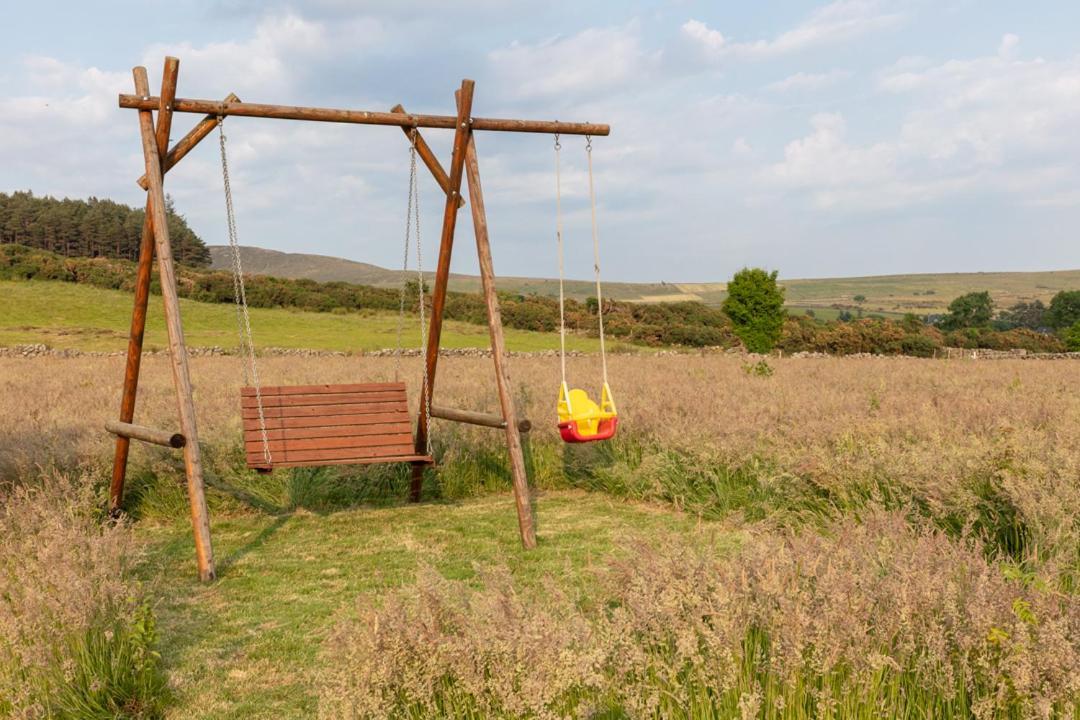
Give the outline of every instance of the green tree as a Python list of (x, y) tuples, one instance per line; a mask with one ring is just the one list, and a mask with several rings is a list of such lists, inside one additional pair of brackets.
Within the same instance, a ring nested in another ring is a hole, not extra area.
[(953, 300), (949, 306), (949, 313), (941, 320), (941, 326), (948, 330), (968, 328), (978, 328), (988, 326), (993, 316), (993, 302), (988, 292), (984, 291), (965, 294)]
[(862, 303), (866, 301), (866, 296), (862, 294), (856, 294), (853, 298), (854, 302), (858, 303)]
[(1080, 319), (1062, 333), (1062, 338), (1066, 345), (1067, 350), (1071, 352), (1080, 352)]
[(1057, 330), (1072, 327), (1080, 318), (1080, 289), (1070, 291), (1061, 291), (1053, 297), (1045, 316), (1045, 322), (1051, 327)]
[(786, 314), (784, 307), (784, 290), (777, 285), (777, 271), (769, 272), (759, 268), (745, 268), (735, 274), (728, 286), (728, 294), (723, 303), (722, 310), (731, 320), (736, 334), (750, 352), (767, 353), (774, 347), (780, 338)]
[(1032, 302), (1018, 302), (1008, 309), (998, 313), (998, 317), (995, 323), (995, 329), (1004, 330), (1020, 327), (1037, 330), (1046, 326), (1046, 306), (1037, 299)]

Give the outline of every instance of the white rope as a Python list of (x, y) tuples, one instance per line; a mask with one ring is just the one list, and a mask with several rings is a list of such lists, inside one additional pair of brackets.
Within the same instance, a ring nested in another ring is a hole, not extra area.
[(413, 233), (415, 233), (420, 332), (420, 354), (423, 371), (423, 385), (422, 383), (426, 453), (431, 454), (431, 444), (430, 385), (428, 369), (427, 336), (425, 290), (425, 278), (422, 266), (422, 244), (420, 226), (420, 207), (417, 167), (417, 148), (418, 130), (414, 127), (410, 134), (410, 171), (404, 247), (403, 272), (397, 332), (397, 347), (395, 353), (395, 380), (399, 379), (403, 343), (402, 339), (407, 290), (407, 276), (409, 260), (409, 242)]
[(560, 157), (561, 145), (559, 135), (556, 132), (554, 142), (556, 177), (556, 209), (557, 225), (556, 229), (559, 281), (559, 315), (561, 378), (564, 386), (567, 380), (566, 365), (566, 342), (564, 272), (563, 226), (561, 204), (561, 166)]
[(245, 384), (255, 387), (264, 459), (269, 466), (273, 463), (269, 444), (260, 383), (257, 366), (239, 246), (238, 242), (226, 147), (226, 138), (223, 128), (223, 117), (218, 117), (219, 141), (227, 219), (227, 232), (231, 251), (234, 293), (241, 352), (243, 356), (242, 363)]
[(400, 379), (401, 358), (403, 351), (403, 329), (408, 286), (407, 275), (409, 267), (409, 247), (412, 231), (411, 227), (414, 204), (414, 189), (416, 185), (416, 158), (415, 141), (410, 143), (410, 170), (403, 257), (402, 270), (402, 277), (399, 302), (399, 313), (397, 327), (397, 335), (395, 353), (394, 377), (396, 381)]
[(594, 261), (594, 267), (597, 301), (597, 311), (603, 380), (604, 384), (608, 384), (603, 317), (603, 303), (601, 289), (599, 243), (596, 202), (593, 178), (592, 149), (591, 136), (586, 135), (586, 150), (588, 162), (589, 191), (590, 197)]
[(410, 194), (414, 199), (414, 222), (415, 230), (420, 332), (421, 359), (423, 371), (423, 384), (422, 389), (424, 401), (423, 405), (425, 412), (425, 448), (427, 456), (432, 454), (431, 433), (431, 406), (430, 383), (428, 369), (427, 334), (425, 296), (425, 279), (422, 267), (422, 244), (421, 239), (418, 179), (416, 169), (416, 146), (418, 134), (418, 129), (414, 127), (411, 134), (411, 185)]

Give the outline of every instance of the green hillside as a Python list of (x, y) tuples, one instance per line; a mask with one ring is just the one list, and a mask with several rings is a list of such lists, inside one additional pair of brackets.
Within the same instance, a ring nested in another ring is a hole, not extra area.
[[(921, 274), (811, 279), (784, 279), (788, 304), (792, 310), (813, 309), (824, 319), (836, 315), (833, 306), (860, 307), (866, 312), (899, 315), (910, 312), (922, 315), (943, 312), (952, 299), (967, 292), (988, 290), (1000, 309), (1019, 302), (1040, 299), (1046, 304), (1057, 291), (1080, 288), (1080, 269), (1059, 271)], [(336, 280), (382, 287), (397, 287), (401, 281), (401, 272), (363, 263), (325, 256), (281, 252), (245, 246), (242, 250), (243, 263), (247, 272), (290, 278), (305, 278), (322, 281)], [(604, 282), (604, 294), (612, 299), (636, 302), (700, 301), (710, 305), (718, 305), (726, 295), (726, 283), (632, 283)], [(499, 289), (529, 295), (556, 296), (558, 291), (557, 279), (501, 277), (496, 281)], [(455, 274), (451, 276), (450, 289), (463, 292), (479, 292), (479, 277)], [(591, 281), (572, 280), (567, 282), (568, 295), (580, 300), (596, 295)], [(211, 246), (212, 267), (223, 270), (230, 267), (225, 246)], [(866, 299), (857, 303), (854, 298), (861, 295)]]
[[(51, 347), (118, 352), (126, 348), (133, 298), (128, 292), (101, 289), (74, 283), (27, 281), (0, 281), (0, 346), (44, 342)], [(252, 308), (251, 317), (256, 344), (261, 347), (302, 348), (337, 351), (375, 350), (396, 347), (398, 315), (382, 312), (340, 314)], [(238, 344), (235, 310), (232, 305), (180, 300), (187, 342), (191, 347), (234, 347)], [(489, 347), (489, 336), (487, 326), (446, 320), (441, 341), (445, 348)], [(505, 328), (506, 341), (510, 350), (529, 351), (557, 349), (558, 335)], [(151, 297), (145, 343), (147, 350), (167, 348), (167, 336), (159, 297)], [(415, 318), (406, 318), (403, 339), (404, 347), (415, 348), (419, 345), (419, 326)], [(597, 341), (573, 336), (567, 338), (570, 349), (595, 350)]]

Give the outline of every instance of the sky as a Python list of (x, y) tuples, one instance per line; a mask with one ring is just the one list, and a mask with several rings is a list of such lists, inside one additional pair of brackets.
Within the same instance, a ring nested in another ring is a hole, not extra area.
[[(610, 123), (612, 135), (592, 140), (603, 273), (611, 281), (723, 281), (744, 265), (774, 269), (787, 278), (934, 272), (1067, 269), (1080, 268), (1080, 4), (1072, 0), (870, 0), (727, 2), (645, 0), (535, 3), (518, 0), (261, 2), (256, 0), (5, 3), (0, 61), (0, 192), (29, 189), (40, 195), (109, 198), (138, 207), (145, 201), (135, 183), (143, 164), (136, 112), (117, 108), (117, 93), (132, 92), (131, 67), (145, 64), (156, 89), (166, 54), (180, 57), (179, 97), (219, 99), (234, 91), (243, 101), (385, 110), (400, 102), (414, 112), (454, 114), (453, 92), (465, 77), (476, 80), (473, 115)], [(240, 244), (329, 255), (400, 268), (408, 187), (409, 143), (397, 128), (232, 118), (225, 122)], [(476, 140), (497, 275), (551, 276), (555, 273), (555, 164), (552, 136), (478, 132)], [(167, 176), (166, 188), (194, 230), (210, 245), (227, 242), (218, 141), (212, 135)], [(584, 137), (563, 137), (562, 166), (567, 274), (590, 278), (592, 261)], [(438, 188), (426, 172), (421, 178), (421, 234), (425, 267), (434, 264), (443, 207)], [(459, 218), (453, 270), (476, 272), (471, 220), (467, 210)], [(424, 135), (448, 166), (452, 132), (429, 129)], [(178, 114), (171, 134), (178, 140), (199, 118)]]

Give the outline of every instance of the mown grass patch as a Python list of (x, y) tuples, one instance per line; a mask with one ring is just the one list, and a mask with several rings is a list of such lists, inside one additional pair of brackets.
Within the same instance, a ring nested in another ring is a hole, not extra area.
[[(301, 509), (276, 515), (259, 512), (217, 519), (213, 525), (220, 580), (210, 585), (199, 585), (193, 574), (189, 530), (184, 522), (140, 524), (136, 535), (150, 547), (150, 559), (142, 571), (161, 584), (157, 609), (166, 668), (176, 687), (175, 718), (311, 717), (318, 708), (313, 682), (318, 671), (317, 655), (331, 627), (360, 595), (377, 594), (414, 581), (419, 563), (428, 563), (449, 579), (474, 579), (477, 566), (506, 565), (524, 590), (542, 602), (543, 579), (557, 576), (560, 586), (580, 592), (589, 567), (633, 540), (653, 540), (692, 529), (696, 521), (686, 516), (579, 492), (558, 492), (539, 497), (538, 550), (529, 553), (520, 549), (512, 497), (503, 494), (457, 503), (427, 503), (386, 508), (362, 508), (319, 514)], [(717, 541), (734, 542), (727, 535)]]

